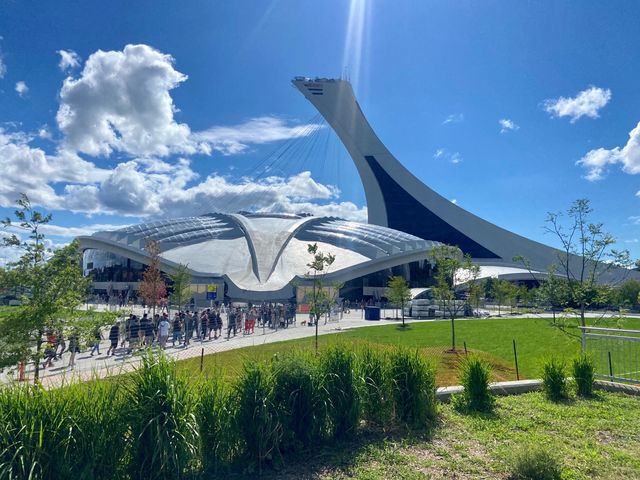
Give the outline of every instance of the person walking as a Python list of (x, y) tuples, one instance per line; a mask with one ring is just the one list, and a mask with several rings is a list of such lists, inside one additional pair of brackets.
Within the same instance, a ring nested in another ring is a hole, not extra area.
[(96, 327), (94, 331), (93, 340), (90, 355), (92, 357), (96, 351), (97, 355), (101, 355), (99, 348), (100, 348), (100, 343), (102, 339), (102, 335), (101, 332), (100, 327)]
[(69, 350), (71, 354), (69, 362), (69, 367), (74, 369), (75, 364), (75, 360), (76, 354), (80, 352), (79, 343), (79, 339), (77, 333), (74, 332), (69, 338)]
[(173, 333), (172, 344), (174, 348), (177, 340), (179, 346), (182, 338), (182, 329), (181, 320), (179, 315), (176, 311), (173, 322)]
[(114, 355), (117, 347), (120, 334), (120, 325), (117, 321), (111, 328), (109, 332), (110, 347), (107, 351), (106, 356)]
[(162, 350), (166, 349), (167, 340), (168, 342), (169, 331), (170, 325), (165, 316), (163, 316), (160, 321), (158, 325), (158, 333), (159, 345)]

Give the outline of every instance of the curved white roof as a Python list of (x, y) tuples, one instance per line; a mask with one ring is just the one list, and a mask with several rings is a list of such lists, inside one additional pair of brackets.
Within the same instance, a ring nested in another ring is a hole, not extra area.
[(143, 262), (148, 259), (143, 245), (151, 239), (160, 242), (163, 268), (170, 272), (179, 264), (187, 264), (195, 277), (214, 278), (225, 278), (237, 291), (259, 293), (283, 291), (296, 278), (303, 279), (309, 270), (307, 265), (311, 258), (307, 250), (308, 244), (317, 243), (321, 251), (335, 255), (336, 259), (329, 271), (328, 279), (341, 282), (383, 269), (426, 258), (427, 254), (438, 242), (424, 240), (409, 234), (381, 226), (348, 221), (332, 217), (307, 217), (295, 215), (261, 214), (229, 214), (213, 213), (200, 216), (157, 221), (106, 232), (99, 232), (87, 237), (80, 237), (81, 247), (102, 249)]

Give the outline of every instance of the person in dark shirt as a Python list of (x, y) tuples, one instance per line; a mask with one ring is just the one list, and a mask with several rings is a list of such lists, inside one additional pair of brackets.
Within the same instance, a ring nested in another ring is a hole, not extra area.
[(172, 344), (175, 348), (175, 346), (177, 340), (179, 346), (182, 336), (182, 323), (180, 317), (178, 313), (176, 313), (172, 324), (173, 330)]
[(120, 330), (119, 322), (111, 327), (109, 334), (110, 346), (106, 354), (107, 356), (111, 355), (115, 355), (115, 351), (117, 347), (119, 338)]

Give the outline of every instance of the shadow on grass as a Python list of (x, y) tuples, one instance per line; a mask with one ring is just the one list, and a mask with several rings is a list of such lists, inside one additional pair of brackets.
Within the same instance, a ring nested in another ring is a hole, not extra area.
[(289, 454), (285, 457), (283, 466), (263, 471), (262, 475), (253, 474), (233, 474), (227, 473), (223, 475), (203, 477), (201, 480), (221, 478), (246, 480), (256, 478), (271, 480), (275, 479), (294, 480), (314, 479), (321, 475), (331, 477), (344, 475), (348, 476), (353, 469), (369, 460), (377, 460), (376, 452), (390, 444), (417, 445), (431, 441), (433, 433), (438, 426), (439, 420), (423, 430), (415, 430), (400, 426), (385, 429), (375, 426), (366, 426), (348, 440), (338, 441), (329, 440), (326, 444), (295, 454)]

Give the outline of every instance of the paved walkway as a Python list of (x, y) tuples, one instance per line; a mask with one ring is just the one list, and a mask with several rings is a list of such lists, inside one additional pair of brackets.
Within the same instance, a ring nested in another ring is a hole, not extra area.
[[(44, 385), (60, 385), (70, 381), (109, 376), (133, 370), (141, 361), (139, 354), (126, 354), (126, 349), (119, 348), (114, 356), (107, 357), (105, 354), (109, 346), (109, 340), (102, 340), (100, 347), (100, 355), (89, 356), (89, 350), (76, 354), (76, 362), (73, 368), (69, 367), (70, 353), (66, 353), (49, 368), (40, 370), (40, 378)], [(257, 328), (254, 334), (244, 335), (240, 333), (230, 338), (226, 338), (226, 328), (222, 338), (203, 342), (193, 339), (191, 345), (172, 347), (170, 340), (166, 352), (171, 358), (178, 360), (201, 356), (203, 348), (206, 355), (228, 350), (308, 337), (315, 335), (315, 328), (301, 324), (308, 319), (308, 315), (297, 314), (297, 324), (284, 329), (276, 330)], [(395, 316), (395, 310), (381, 310), (382, 321), (365, 321), (361, 310), (354, 310), (345, 314), (341, 320), (324, 324), (321, 320), (318, 334), (323, 335), (361, 327), (400, 324), (400, 320), (387, 320), (383, 318)], [(17, 380), (18, 371), (14, 368), (0, 373), (0, 384)], [(24, 373), (27, 379), (33, 379), (33, 365), (29, 365)], [(411, 323), (420, 322), (449, 321), (444, 319), (430, 319), (420, 320), (410, 319)], [(528, 314), (527, 317), (548, 318), (551, 314)], [(474, 318), (460, 318), (455, 321), (474, 321)], [(600, 314), (589, 314), (590, 317), (600, 317)], [(141, 309), (136, 309), (135, 314), (143, 313)], [(227, 320), (223, 318), (225, 326)], [(503, 316), (497, 318), (510, 318)]]

